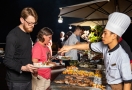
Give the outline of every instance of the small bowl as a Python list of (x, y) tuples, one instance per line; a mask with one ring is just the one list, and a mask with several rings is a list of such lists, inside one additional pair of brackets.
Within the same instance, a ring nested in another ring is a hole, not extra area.
[(97, 67), (97, 69), (104, 69), (104, 65), (102, 65), (98, 64)]

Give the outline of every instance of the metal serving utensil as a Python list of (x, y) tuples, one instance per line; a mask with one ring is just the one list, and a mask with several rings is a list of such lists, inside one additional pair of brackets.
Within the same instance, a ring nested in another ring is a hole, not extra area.
[(57, 58), (61, 53), (57, 53), (57, 54), (53, 56), (50, 60), (53, 60)]

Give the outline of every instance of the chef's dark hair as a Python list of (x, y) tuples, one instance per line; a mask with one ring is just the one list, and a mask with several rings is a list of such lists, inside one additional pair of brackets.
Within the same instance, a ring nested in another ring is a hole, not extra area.
[(38, 31), (37, 39), (42, 42), (46, 41), (45, 40), (43, 37), (43, 35), (48, 36), (49, 35), (53, 35), (53, 31), (49, 28), (47, 27), (42, 28), (39, 32)]

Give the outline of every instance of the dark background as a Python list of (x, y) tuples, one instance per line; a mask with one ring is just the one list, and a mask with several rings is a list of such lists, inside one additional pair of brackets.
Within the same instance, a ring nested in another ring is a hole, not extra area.
[[(38, 18), (38, 23), (35, 27), (33, 33), (32, 31), (31, 36), (34, 42), (36, 38), (36, 36), (39, 30), (43, 27), (48, 27), (52, 29), (54, 33), (53, 38), (53, 42), (56, 42), (58, 40), (60, 31), (68, 32), (67, 31), (69, 30), (69, 26), (68, 24), (81, 20), (82, 19), (72, 18), (63, 18), (64, 20), (62, 24), (58, 23), (58, 17), (60, 10), (59, 12), (59, 7), (63, 7), (75, 4), (77, 4), (87, 2), (92, 0), (0, 0), (0, 43), (5, 43), (6, 36), (10, 30), (14, 28), (15, 27), (20, 24), (19, 17), (20, 19), (20, 13), (23, 8), (29, 6), (34, 8), (38, 14), (39, 20)], [(130, 46), (132, 46), (131, 41), (131, 32), (132, 26), (130, 26), (126, 32), (123, 36), (123, 37), (127, 42)], [(74, 28), (74, 26), (72, 30), (73, 32)]]

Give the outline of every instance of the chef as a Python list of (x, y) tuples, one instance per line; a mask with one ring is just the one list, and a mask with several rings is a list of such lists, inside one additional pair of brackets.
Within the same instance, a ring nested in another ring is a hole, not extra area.
[(61, 52), (63, 53), (68, 51), (72, 49), (76, 49), (83, 50), (90, 49), (96, 52), (103, 53), (104, 60), (104, 64), (106, 68), (106, 76), (107, 82), (110, 86), (111, 88), (106, 90), (131, 90), (131, 85), (132, 77), (130, 64), (130, 60), (128, 55), (121, 46), (118, 41), (119, 41), (120, 38), (129, 26), (131, 22), (131, 21), (130, 17), (125, 14), (117, 12), (115, 12), (109, 15), (107, 24), (103, 32), (102, 36), (102, 40), (101, 42), (82, 44), (67, 46), (63, 46), (60, 51)]

